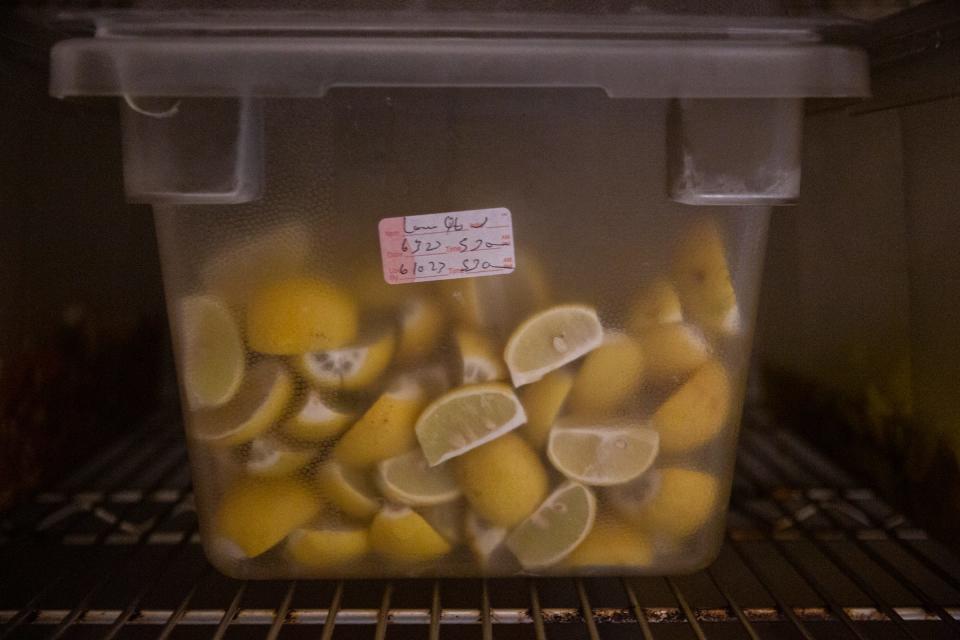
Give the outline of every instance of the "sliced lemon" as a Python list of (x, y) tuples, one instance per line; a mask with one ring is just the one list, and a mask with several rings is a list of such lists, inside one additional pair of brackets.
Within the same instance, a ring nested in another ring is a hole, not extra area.
[(503, 555), (508, 554), (504, 542), (508, 533), (506, 528), (492, 525), (469, 510), (465, 516), (464, 525), (468, 545), (481, 569), (485, 571), (495, 566), (503, 563)]
[(265, 431), (278, 420), (292, 397), (294, 388), (292, 377), (283, 364), (275, 360), (264, 360), (250, 367), (235, 397), (228, 403), (220, 407), (196, 412), (192, 417), (192, 435), (199, 440), (218, 445), (229, 446), (242, 444), (251, 440)]
[(286, 546), (286, 554), (294, 563), (312, 569), (328, 569), (342, 566), (356, 561), (366, 554), (370, 548), (367, 529), (360, 527), (347, 527), (335, 529), (313, 528), (299, 528), (290, 534)]
[(599, 346), (603, 340), (603, 330), (595, 311), (592, 307), (581, 305), (560, 305), (535, 314), (522, 323), (511, 335), (506, 345), (504, 359), (510, 372), (514, 386), (518, 387), (537, 381), (550, 372), (583, 356)]
[(364, 472), (346, 467), (333, 460), (324, 463), (317, 471), (316, 484), (319, 494), (349, 517), (359, 520), (369, 520), (379, 510), (381, 503), (373, 483)]
[(549, 567), (561, 561), (583, 542), (592, 529), (596, 515), (596, 498), (590, 489), (576, 482), (568, 481), (554, 491), (537, 510), (510, 532), (505, 543), (525, 569), (532, 570)]
[(229, 487), (216, 511), (213, 523), (214, 534), (222, 536), (238, 547), (246, 557), (255, 557), (270, 549), (285, 538), (292, 531), (302, 526), (315, 517), (320, 509), (320, 501), (302, 482), (289, 478), (245, 478)]
[(458, 482), (471, 508), (480, 516), (495, 526), (510, 528), (531, 514), (540, 504), (547, 492), (548, 482), (546, 470), (537, 454), (524, 439), (514, 433), (509, 433), (452, 460)]
[(705, 525), (711, 518), (719, 515), (719, 482), (711, 475), (695, 470), (679, 467), (660, 469), (659, 489), (643, 508), (632, 514), (631, 521), (642, 530), (652, 535), (663, 535), (679, 538), (689, 536)]
[(658, 325), (647, 329), (639, 337), (643, 352), (645, 364), (645, 377), (656, 383), (673, 382), (689, 374), (709, 360), (710, 352), (709, 344), (700, 331), (692, 325), (680, 323)]
[(283, 427), (285, 434), (293, 438), (309, 442), (320, 442), (340, 435), (355, 418), (352, 414), (340, 411), (330, 405), (318, 392), (311, 390), (306, 395), (303, 403), (298, 411), (284, 423)]
[(636, 397), (645, 370), (645, 358), (639, 342), (633, 338), (621, 333), (608, 333), (601, 346), (590, 353), (583, 362), (570, 393), (569, 406), (574, 413), (586, 416), (610, 416), (615, 414), (630, 400)]
[(464, 535), (463, 527), (464, 523), (465, 506), (463, 500), (455, 500), (432, 506), (418, 508), (417, 512), (450, 544), (455, 547), (462, 543)]
[(608, 487), (603, 490), (603, 499), (610, 504), (617, 513), (626, 520), (633, 522), (643, 513), (647, 506), (660, 491), (661, 481), (660, 469), (653, 468), (632, 481), (624, 484)]
[(331, 284), (315, 278), (296, 277), (265, 284), (255, 291), (247, 307), (246, 322), (247, 337), (250, 348), (261, 353), (280, 355), (292, 355), (339, 348), (351, 342), (357, 335), (358, 321), (356, 304), (349, 296)]
[(221, 406), (233, 398), (242, 383), (245, 367), (245, 352), (240, 332), (227, 305), (218, 298), (207, 295), (197, 295), (183, 298), (179, 304), (179, 322), (182, 339), (180, 361), (182, 365), (184, 390), (189, 407), (194, 410)]
[(574, 375), (567, 370), (557, 370), (546, 375), (542, 379), (523, 388), (520, 392), (521, 401), (527, 415), (527, 423), (521, 427), (520, 432), (538, 450), (546, 444), (549, 432), (563, 408), (574, 381)]
[(598, 521), (589, 534), (564, 561), (564, 566), (576, 568), (601, 568), (620, 569), (650, 566), (653, 560), (654, 550), (649, 538), (632, 525), (619, 521), (606, 519)]
[(740, 331), (741, 321), (735, 293), (730, 274), (721, 229), (715, 218), (706, 218), (698, 221), (689, 228), (678, 244), (674, 258), (672, 272), (686, 316), (709, 331), (725, 334), (735, 334)]
[(302, 468), (313, 458), (316, 453), (315, 449), (308, 449), (292, 447), (283, 443), (271, 436), (263, 436), (253, 440), (250, 444), (250, 448), (243, 468), (249, 475), (257, 477), (278, 477), (290, 475)]
[(420, 449), (415, 449), (409, 452), (383, 461), (378, 464), (376, 478), (381, 492), (390, 500), (397, 503), (412, 506), (431, 506), (455, 500), (460, 496), (460, 491), (451, 469), (444, 465), (430, 466)]
[(384, 330), (357, 345), (332, 350), (306, 353), (293, 358), (296, 368), (312, 383), (321, 389), (355, 391), (370, 387), (376, 382), (388, 367), (395, 352), (396, 342), (393, 331)]
[(678, 295), (674, 287), (666, 280), (660, 279), (655, 281), (640, 291), (636, 298), (631, 303), (626, 327), (629, 332), (636, 334), (656, 325), (683, 321), (682, 306)]
[(555, 426), (550, 433), (547, 449), (547, 455), (553, 466), (567, 477), (591, 486), (608, 486), (626, 483), (640, 476), (651, 467), (658, 453), (659, 436), (655, 430), (631, 424), (586, 425), (567, 423)]
[(397, 356), (399, 361), (407, 363), (422, 359), (431, 354), (439, 344), (443, 337), (445, 326), (445, 317), (442, 309), (439, 304), (424, 297), (417, 297), (410, 300), (401, 310), (399, 320), (400, 329)]
[(729, 418), (731, 403), (731, 387), (728, 375), (721, 364), (711, 360), (702, 366), (656, 410), (652, 417), (652, 424), (660, 434), (660, 447), (663, 452), (671, 455), (685, 452), (705, 444), (717, 436)]
[(369, 531), (370, 544), (374, 551), (391, 561), (402, 564), (411, 564), (433, 560), (450, 552), (451, 546), (423, 517), (407, 507), (385, 507), (374, 518)]
[(246, 303), (250, 294), (269, 281), (281, 278), (291, 277), (303, 272), (311, 252), (310, 239), (313, 235), (305, 224), (289, 223), (230, 243), (221, 248), (200, 269), (200, 280), (205, 290), (215, 292), (226, 300), (230, 305), (241, 306)]
[(462, 454), (509, 432), (525, 422), (526, 418), (523, 408), (512, 389), (508, 385), (497, 383), (470, 385), (455, 389), (441, 396), (424, 409), (416, 423), (416, 435), (426, 459), (434, 466)]
[(409, 451), (416, 446), (415, 423), (426, 400), (421, 384), (408, 378), (402, 378), (383, 393), (355, 424), (344, 434), (334, 449), (335, 456), (344, 464), (356, 467), (365, 467)]
[(475, 330), (464, 328), (459, 328), (454, 335), (460, 356), (462, 377), (462, 384), (474, 384), (486, 382), (504, 380), (507, 376), (506, 368), (493, 344), (492, 340)]

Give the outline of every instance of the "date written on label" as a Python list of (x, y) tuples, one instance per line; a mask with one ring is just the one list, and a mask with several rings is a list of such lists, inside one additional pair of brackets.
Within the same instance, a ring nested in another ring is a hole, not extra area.
[(508, 274), (515, 269), (514, 237), (510, 210), (504, 208), (487, 209), (387, 218), (380, 220), (379, 233), (384, 279), (388, 284), (396, 284)]

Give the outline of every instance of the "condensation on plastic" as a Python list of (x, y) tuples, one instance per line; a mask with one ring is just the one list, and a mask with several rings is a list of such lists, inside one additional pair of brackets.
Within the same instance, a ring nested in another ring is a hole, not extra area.
[[(661, 462), (700, 470), (717, 478), (720, 490), (707, 522), (692, 536), (657, 549), (652, 564), (614, 567), (617, 573), (667, 574), (694, 571), (714, 559), (722, 539), (725, 505), (730, 486), (769, 206), (794, 200), (798, 192), (802, 97), (867, 94), (866, 57), (857, 49), (763, 32), (754, 23), (751, 38), (738, 41), (734, 35), (671, 41), (667, 32), (655, 38), (516, 36), (386, 35), (373, 28), (367, 37), (319, 34), (256, 37), (247, 33), (173, 37), (170, 29), (99, 32), (104, 38), (63, 41), (53, 50), (51, 90), (55, 95), (122, 95), (139, 107), (124, 112), (124, 156), (128, 197), (154, 204), (172, 332), (181, 367), (185, 342), (177, 309), (185, 296), (213, 292), (210, 274), (233, 281), (229, 305), (242, 327), (243, 299), (262, 279), (255, 263), (268, 254), (270, 278), (301, 272), (332, 281), (359, 299), (375, 298), (377, 320), (398, 321), (400, 304), (424, 296), (454, 308), (449, 293), (439, 283), (389, 286), (379, 281), (378, 221), (385, 217), (499, 207), (512, 210), (518, 267), (514, 274), (475, 280), (493, 338), (502, 341), (528, 310), (508, 292), (539, 265), (554, 301), (593, 304), (607, 329), (624, 329), (631, 299), (647, 284), (669, 274), (673, 247), (694, 222), (707, 215), (721, 227), (740, 312), (740, 332), (712, 341), (733, 382), (731, 415), (719, 436), (708, 445)], [(349, 566), (312, 572), (291, 564), (281, 545), (249, 560), (237, 557), (213, 530), (215, 514), (249, 451), (211, 447), (191, 437), (195, 415), (185, 414), (203, 542), (212, 563), (230, 575), (249, 578), (426, 575), (476, 575), (481, 571), (462, 550), (416, 568), (387, 565), (371, 557)], [(630, 402), (631, 416), (646, 415), (663, 400), (663, 390), (642, 388)], [(142, 108), (154, 98), (178, 98), (177, 113)], [(448, 340), (431, 361), (445, 363), (456, 358)]]
[[(731, 418), (718, 438), (706, 447), (667, 461), (710, 473), (718, 479), (721, 492), (709, 521), (692, 537), (660, 552), (652, 566), (618, 566), (617, 572), (657, 574), (692, 571), (709, 563), (719, 548), (730, 481), (769, 209), (765, 207), (692, 207), (671, 201), (664, 192), (667, 174), (664, 140), (669, 100), (612, 101), (598, 93), (569, 92), (352, 90), (332, 93), (325, 100), (265, 100), (264, 106), (266, 181), (261, 199), (227, 207), (204, 204), (159, 204), (154, 206), (175, 346), (181, 354), (183, 329), (176, 318), (177, 302), (187, 295), (208, 292), (203, 276), (205, 266), (225, 255), (240, 255), (263, 238), (280, 239), (281, 250), (308, 256), (305, 268), (363, 297), (357, 276), (379, 269), (378, 220), (385, 216), (506, 206), (513, 212), (519, 267), (515, 275), (476, 280), (492, 288), (486, 315), (504, 324), (493, 331), (500, 340), (520, 321), (519, 309), (499, 305), (496, 293), (524, 274), (524, 258), (537, 261), (546, 273), (554, 301), (594, 304), (606, 327), (619, 330), (626, 322), (630, 300), (645, 283), (669, 273), (670, 255), (679, 237), (697, 220), (709, 215), (721, 224), (743, 322), (740, 333), (715, 343), (733, 381)], [(227, 574), (249, 578), (412, 575), (477, 575), (480, 569), (459, 552), (426, 566), (407, 568), (367, 561), (314, 574), (289, 564), (280, 548), (251, 560), (238, 560), (219, 542), (210, 525), (223, 495), (239, 471), (237, 455), (189, 440), (202, 533), (212, 561)], [(389, 292), (401, 301), (426, 295), (450, 302), (440, 283), (392, 286)], [(642, 411), (650, 411), (657, 395), (635, 398)], [(456, 354), (443, 347), (432, 361), (447, 362)], [(189, 433), (192, 415), (185, 415)]]

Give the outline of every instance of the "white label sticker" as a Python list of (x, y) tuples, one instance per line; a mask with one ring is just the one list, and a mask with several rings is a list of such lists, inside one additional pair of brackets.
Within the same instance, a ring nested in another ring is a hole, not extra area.
[(379, 222), (379, 233), (384, 279), (388, 284), (398, 284), (507, 274), (512, 273), (515, 267), (514, 242), (511, 213), (507, 208), (487, 209), (387, 218)]

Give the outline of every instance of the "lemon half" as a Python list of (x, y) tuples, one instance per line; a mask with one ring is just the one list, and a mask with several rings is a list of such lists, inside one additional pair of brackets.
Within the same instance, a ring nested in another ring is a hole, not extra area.
[(404, 454), (380, 462), (377, 467), (376, 479), (381, 492), (390, 500), (397, 503), (412, 506), (431, 506), (455, 500), (460, 496), (460, 491), (451, 469), (445, 465), (431, 466), (418, 448)]
[(640, 476), (653, 465), (659, 450), (659, 435), (655, 430), (632, 424), (582, 425), (578, 423), (564, 423), (553, 428), (550, 434), (547, 449), (547, 455), (553, 465), (567, 477), (591, 486), (608, 486), (626, 483)]

